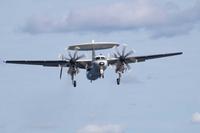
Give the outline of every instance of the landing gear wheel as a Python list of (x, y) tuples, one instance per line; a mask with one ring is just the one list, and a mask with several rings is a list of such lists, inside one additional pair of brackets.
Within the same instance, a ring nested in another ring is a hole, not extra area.
[(120, 78), (117, 78), (117, 85), (121, 84), (120, 83)]
[(76, 87), (76, 81), (74, 79), (73, 84), (73, 86)]

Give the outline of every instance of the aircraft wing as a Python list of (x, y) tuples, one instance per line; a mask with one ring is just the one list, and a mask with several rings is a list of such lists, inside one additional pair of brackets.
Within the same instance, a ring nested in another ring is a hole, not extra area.
[(5, 63), (18, 64), (33, 65), (39, 65), (53, 67), (57, 67), (62, 65), (67, 64), (67, 62), (62, 60), (9, 60), (5, 61)]
[[(127, 63), (130, 63), (143, 62), (150, 59), (154, 59), (166, 57), (178, 55), (182, 54), (182, 52), (177, 52), (175, 53), (158, 54), (152, 55), (139, 56), (127, 57), (126, 60)], [(108, 59), (108, 63), (112, 65), (117, 63), (119, 60), (118, 58), (114, 58), (109, 60)]]
[[(65, 67), (69, 67), (70, 63), (68, 60), (7, 60), (3, 62), (7, 63), (16, 64), (33, 65), (39, 65), (47, 67), (57, 67), (61, 66)], [(87, 66), (91, 64), (91, 61), (89, 60), (78, 60), (77, 62), (77, 66), (80, 68), (85, 69), (86, 67)]]

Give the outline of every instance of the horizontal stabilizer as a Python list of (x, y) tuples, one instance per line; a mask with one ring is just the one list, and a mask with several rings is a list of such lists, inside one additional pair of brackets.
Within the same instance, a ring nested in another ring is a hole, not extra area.
[(72, 50), (87, 51), (95, 49), (94, 50), (110, 49), (108, 48), (118, 47), (119, 45), (118, 43), (108, 42), (96, 42), (94, 43), (86, 43), (77, 45), (73, 45), (68, 47), (68, 50)]

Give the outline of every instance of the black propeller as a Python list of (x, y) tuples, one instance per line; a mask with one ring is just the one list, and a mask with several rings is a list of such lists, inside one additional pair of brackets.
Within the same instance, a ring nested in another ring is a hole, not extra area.
[(128, 64), (127, 59), (130, 55), (134, 53), (133, 49), (132, 51), (131, 49), (130, 51), (126, 53), (126, 46), (124, 45), (121, 52), (120, 52), (118, 48), (116, 48), (116, 53), (114, 53), (114, 57), (119, 59), (118, 60), (119, 65), (124, 65), (127, 67), (125, 68), (131, 69), (130, 65)]
[[(63, 54), (59, 55), (59, 57), (61, 60), (65, 60), (69, 62), (69, 68), (73, 68), (73, 69), (73, 71), (75, 70), (77, 73), (77, 65), (76, 67), (77, 63), (77, 59), (78, 60), (86, 56), (84, 55), (80, 55), (79, 57), (77, 49), (72, 56), (71, 52), (68, 52), (68, 56), (70, 57), (65, 57)], [(62, 78), (62, 74), (63, 68), (65, 66), (59, 66), (61, 67), (60, 72), (60, 80)], [(69, 69), (68, 73), (72, 74), (71, 73), (70, 70), (71, 70), (72, 70), (72, 69), (71, 69)]]
[(62, 73), (63, 67), (61, 65), (60, 74), (60, 80), (62, 77)]
[(68, 52), (68, 56), (70, 57), (65, 59), (69, 61), (69, 66), (73, 66), (76, 67), (77, 60), (81, 59), (86, 56), (84, 55), (80, 55), (80, 56), (76, 53), (78, 53), (77, 49), (72, 56), (71, 52)]
[[(60, 73), (60, 80), (62, 78), (62, 74), (63, 66), (61, 64), (60, 68), (61, 66)], [(61, 60), (65, 60), (65, 58), (63, 54), (60, 54), (59, 57)]]

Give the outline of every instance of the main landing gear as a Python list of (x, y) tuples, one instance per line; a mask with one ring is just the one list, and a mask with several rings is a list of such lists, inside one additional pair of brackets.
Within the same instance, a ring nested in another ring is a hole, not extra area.
[(121, 74), (122, 73), (118, 72), (118, 77), (116, 81), (117, 81), (117, 85), (119, 85), (120, 84)]
[(71, 77), (72, 83), (75, 88), (77, 85), (77, 83), (75, 79), (74, 80), (75, 74), (73, 73), (72, 72)]
[(115, 81), (117, 81), (117, 85), (121, 84), (120, 83), (120, 78), (116, 78), (118, 79)]
[(76, 86), (76, 80), (72, 81), (74, 83), (72, 83), (75, 88)]

